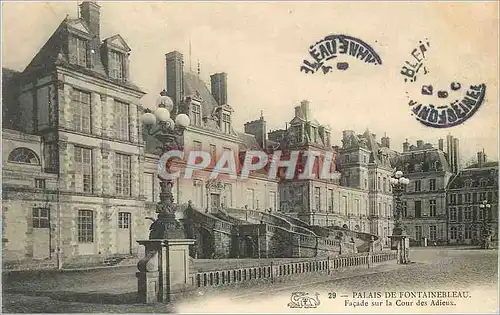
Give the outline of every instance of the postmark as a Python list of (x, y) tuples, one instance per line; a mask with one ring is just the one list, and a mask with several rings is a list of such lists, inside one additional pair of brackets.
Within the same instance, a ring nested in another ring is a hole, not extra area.
[(443, 86), (430, 83), (434, 79), (427, 63), (431, 46), (428, 38), (421, 40), (415, 48), (411, 51), (409, 60), (405, 61), (401, 68), (400, 73), (404, 79), (404, 82), (409, 85), (417, 85), (419, 93), (410, 93), (407, 89), (406, 96), (411, 115), (418, 121), (426, 126), (437, 128), (449, 128), (463, 123), (473, 116), (483, 103), (485, 98), (486, 90), (486, 84), (482, 83), (478, 84), (469, 84), (451, 79), (448, 85)]
[(312, 59), (304, 59), (299, 71), (313, 74), (317, 72), (321, 72), (325, 74), (335, 71), (345, 71), (349, 69), (349, 62), (353, 59), (363, 63), (375, 65), (381, 65), (382, 61), (380, 57), (371, 46), (362, 40), (348, 35), (329, 35), (309, 47), (309, 54)]

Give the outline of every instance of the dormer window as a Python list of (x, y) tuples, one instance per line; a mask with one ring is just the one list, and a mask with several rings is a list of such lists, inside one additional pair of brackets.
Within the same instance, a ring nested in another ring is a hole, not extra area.
[(190, 106), (191, 110), (191, 119), (192, 125), (199, 126), (201, 126), (201, 105), (199, 104), (193, 104), (193, 102)]
[(83, 67), (87, 67), (89, 66), (88, 59), (88, 41), (85, 39), (78, 37), (74, 37), (75, 45), (76, 49), (75, 56), (76, 60), (75, 61), (78, 65)]
[(312, 141), (315, 143), (317, 143), (317, 128), (315, 127), (311, 127), (312, 131)]
[(124, 54), (114, 50), (111, 50), (110, 53), (109, 67), (109, 71), (111, 78), (121, 80), (125, 79), (124, 70)]
[(229, 134), (231, 131), (231, 117), (229, 113), (223, 113), (222, 116), (222, 131)]

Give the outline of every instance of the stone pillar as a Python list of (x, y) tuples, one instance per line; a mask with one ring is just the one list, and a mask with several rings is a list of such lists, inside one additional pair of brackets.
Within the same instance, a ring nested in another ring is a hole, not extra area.
[(138, 289), (139, 301), (146, 304), (155, 303), (159, 301), (163, 301), (163, 295), (160, 291), (161, 286), (160, 279), (161, 281), (160, 273), (161, 265), (160, 263), (162, 259), (161, 255), (162, 253), (162, 240), (151, 240), (147, 241), (138, 241), (138, 243), (145, 246), (145, 257), (140, 260), (137, 265), (139, 271), (135, 273), (138, 281)]
[(102, 135), (109, 138), (113, 138), (114, 136), (114, 129), (113, 131), (114, 125), (114, 99), (111, 97), (105, 95), (101, 95), (102, 113)]
[(57, 85), (58, 93), (59, 118), (59, 125), (64, 128), (73, 129), (73, 117), (71, 109), (71, 95), (73, 90), (71, 86), (60, 81), (59, 81)]
[(102, 165), (101, 171), (102, 181), (102, 191), (103, 195), (111, 195), (114, 191), (114, 187), (111, 185), (113, 168), (112, 160), (112, 153), (109, 144), (103, 143), (101, 147)]
[(137, 155), (132, 155), (131, 158), (131, 196), (134, 197), (138, 197), (140, 193), (139, 188), (140, 175), (139, 172), (139, 156)]
[(91, 96), (91, 123), (92, 121), (91, 129), (91, 133), (95, 135), (99, 135), (99, 137), (102, 133), (102, 105), (101, 98), (100, 94), (94, 92)]
[(103, 162), (102, 153), (102, 149), (100, 148), (95, 148), (92, 150), (93, 160), (93, 164), (94, 166), (92, 172), (93, 170), (93, 185), (94, 185), (93, 189), (95, 194), (102, 194), (103, 187), (102, 182), (102, 175), (101, 177), (102, 171)]
[[(137, 241), (139, 244), (145, 246), (145, 257), (139, 261), (138, 266), (139, 271), (136, 274), (138, 281), (138, 293), (142, 303), (169, 302), (179, 294), (186, 293), (194, 289), (194, 277), (192, 277), (190, 270), (189, 246), (194, 244), (195, 241), (190, 239), (156, 239), (154, 240), (145, 240)], [(157, 275), (155, 272), (154, 263), (158, 264)], [(153, 299), (156, 295), (156, 300)]]
[(137, 105), (130, 102), (129, 107), (129, 111), (130, 117), (129, 115), (130, 127), (130, 141), (134, 143), (138, 143), (138, 116)]

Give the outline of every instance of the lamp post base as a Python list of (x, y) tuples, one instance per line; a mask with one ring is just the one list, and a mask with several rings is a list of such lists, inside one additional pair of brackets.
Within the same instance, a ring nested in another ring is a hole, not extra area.
[(407, 264), (410, 262), (409, 257), (409, 237), (401, 227), (395, 227), (393, 231), (393, 235), (389, 236), (391, 240), (391, 250), (397, 250), (397, 264)]

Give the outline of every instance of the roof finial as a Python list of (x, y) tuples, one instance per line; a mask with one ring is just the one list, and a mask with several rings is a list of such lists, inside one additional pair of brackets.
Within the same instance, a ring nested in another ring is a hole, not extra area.
[(199, 77), (201, 71), (200, 68), (200, 63), (198, 58), (198, 67), (197, 72)]
[(260, 113), (260, 117), (263, 118), (263, 110), (261, 110)]

